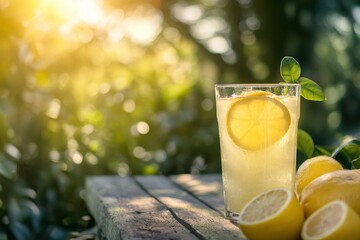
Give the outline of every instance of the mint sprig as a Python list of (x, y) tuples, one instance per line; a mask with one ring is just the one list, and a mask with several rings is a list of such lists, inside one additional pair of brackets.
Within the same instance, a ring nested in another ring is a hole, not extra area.
[(281, 76), (285, 82), (286, 83), (297, 83), (301, 85), (301, 96), (304, 98), (308, 100), (315, 101), (322, 101), (326, 100), (325, 94), (324, 93), (320, 86), (314, 81), (310, 79), (305, 77), (301, 77), (301, 69), (300, 65), (294, 58), (289, 56), (285, 56), (282, 60), (280, 64), (280, 72)]
[[(298, 129), (297, 142), (297, 149), (301, 152), (308, 158), (320, 155), (327, 155), (333, 157), (344, 165), (353, 169), (360, 169), (360, 139), (355, 139), (333, 149), (332, 150), (323, 148), (323, 147), (315, 145), (313, 140), (311, 136), (305, 131), (301, 129)], [(301, 76), (301, 69), (300, 65), (294, 58), (289, 56), (285, 56), (282, 60), (280, 66), (280, 72), (281, 76), (284, 81), (280, 84), (297, 83), (301, 85), (301, 91), (300, 93), (302, 97), (308, 100), (315, 101), (322, 101), (326, 100), (325, 94), (320, 86), (314, 81), (308, 78)]]

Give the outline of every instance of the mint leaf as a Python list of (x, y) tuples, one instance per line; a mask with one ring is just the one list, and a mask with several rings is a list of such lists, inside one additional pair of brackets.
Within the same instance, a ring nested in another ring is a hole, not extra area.
[(280, 73), (282, 77), (285, 82), (296, 83), (299, 78), (301, 73), (301, 69), (300, 65), (294, 58), (289, 56), (285, 56), (281, 61), (280, 66)]
[(306, 157), (310, 158), (312, 155), (314, 151), (314, 143), (312, 137), (305, 131), (301, 129), (298, 129), (297, 140), (297, 149), (305, 154)]
[(308, 100), (317, 101), (322, 101), (326, 100), (325, 94), (324, 93), (319, 85), (315, 82), (310, 79), (303, 77), (301, 77), (298, 81), (298, 82), (301, 86), (301, 96)]

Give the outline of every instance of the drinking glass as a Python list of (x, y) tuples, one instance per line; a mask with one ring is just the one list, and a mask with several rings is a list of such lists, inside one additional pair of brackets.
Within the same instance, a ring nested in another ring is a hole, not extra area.
[(275, 188), (287, 188), (293, 191), (296, 168), (297, 131), (300, 112), (300, 84), (216, 84), (215, 88), (216, 98), (216, 109), (220, 140), (222, 175), (226, 217), (236, 221), (243, 206), (255, 196), (264, 191)]

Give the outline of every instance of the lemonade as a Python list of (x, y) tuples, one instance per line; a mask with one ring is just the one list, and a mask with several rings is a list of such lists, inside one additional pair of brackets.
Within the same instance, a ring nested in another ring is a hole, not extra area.
[(235, 220), (244, 205), (255, 196), (267, 190), (275, 188), (288, 188), (293, 192), (296, 167), (296, 156), (297, 130), (300, 108), (299, 85), (295, 84), (280, 85), (276, 84), (258, 85), (242, 85), (216, 85), (216, 105), (220, 139), (222, 171), (226, 216)]

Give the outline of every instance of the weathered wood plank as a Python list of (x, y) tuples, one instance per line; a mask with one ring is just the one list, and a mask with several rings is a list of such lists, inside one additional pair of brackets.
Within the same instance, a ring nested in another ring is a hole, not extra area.
[(194, 175), (185, 174), (181, 175), (176, 175), (170, 178), (177, 184), (178, 184), (185, 189), (190, 192), (202, 201), (205, 202), (213, 208), (223, 213), (224, 213), (224, 201), (223, 194), (222, 181), (221, 174), (214, 174)]
[(233, 224), (222, 216), (221, 213), (210, 208), (189, 193), (179, 188), (171, 181), (165, 177), (161, 176), (154, 176), (148, 177), (144, 176), (140, 176), (135, 178), (143, 187), (147, 191), (168, 207), (175, 213), (177, 217), (181, 219), (194, 229), (199, 237), (203, 239), (220, 239), (224, 240), (229, 239), (246, 239), (240, 230)]
[(94, 217), (98, 225), (100, 238), (109, 240), (128, 239), (199, 239), (174, 218), (170, 211), (162, 204), (142, 190), (133, 179), (127, 177), (105, 176), (87, 177), (86, 186), (86, 198), (85, 200), (90, 211)]

